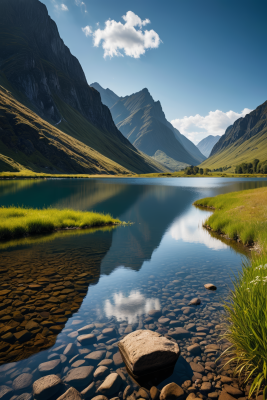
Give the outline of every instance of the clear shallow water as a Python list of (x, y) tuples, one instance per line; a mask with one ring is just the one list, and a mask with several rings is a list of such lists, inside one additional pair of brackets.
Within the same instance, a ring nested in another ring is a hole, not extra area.
[[(232, 272), (240, 268), (242, 257), (246, 257), (248, 253), (238, 246), (212, 236), (202, 228), (202, 223), (210, 213), (196, 208), (191, 204), (197, 199), (228, 192), (266, 186), (267, 181), (263, 179), (168, 178), (150, 179), (132, 179), (17, 181), (0, 182), (0, 205), (50, 206), (59, 208), (70, 207), (75, 209), (108, 212), (122, 220), (135, 222), (130, 226), (99, 231), (69, 232), (10, 243), (0, 244), (1, 290), (12, 291), (1, 296), (2, 309), (9, 307), (6, 314), (1, 315), (0, 330), (14, 321), (14, 310), (21, 310), (22, 318), (10, 332), (21, 331), (28, 321), (34, 321), (37, 325), (30, 331), (32, 336), (23, 343), (9, 343), (10, 348), (0, 352), (0, 360), (4, 363), (0, 370), (0, 384), (15, 388), (15, 393), (31, 393), (31, 383), (46, 373), (60, 373), (63, 379), (75, 366), (75, 360), (78, 366), (91, 365), (85, 357), (88, 352), (97, 349), (104, 350), (103, 357), (112, 360), (108, 372), (123, 368), (121, 361), (112, 358), (118, 351), (116, 343), (122, 336), (136, 329), (144, 328), (161, 331), (170, 334), (175, 327), (187, 327), (191, 323), (196, 324), (189, 338), (178, 338), (182, 354), (179, 364), (170, 379), (179, 383), (192, 378), (192, 370), (187, 366), (195, 358), (185, 350), (196, 339), (201, 345), (200, 363), (216, 360), (216, 353), (205, 354), (205, 344), (218, 342), (221, 305), (231, 285)], [(77, 343), (78, 329), (91, 323), (98, 324), (93, 331), (98, 338), (105, 327), (115, 327), (116, 337), (100, 337), (95, 345), (81, 346)], [(70, 342), (76, 345), (76, 353), (61, 358), (61, 364), (52, 371), (38, 371), (38, 365), (49, 360), (58, 359)], [(160, 309), (169, 320), (166, 324), (161, 324), (157, 318), (150, 318), (148, 314), (151, 309)], [(202, 304), (184, 313), (184, 309), (193, 297), (201, 297)], [(28, 386), (18, 389), (15, 380), (23, 373), (27, 373)], [(125, 378), (117, 394), (121, 394), (127, 382), (133, 384), (126, 371), (121, 369)], [(216, 292), (207, 292), (202, 286), (210, 281), (219, 288)], [(41, 287), (37, 290), (30, 290), (25, 300), (21, 298), (29, 286), (37, 283)], [(104, 377), (94, 378), (97, 388)], [(78, 389), (83, 390), (89, 384), (85, 382)], [(196, 327), (209, 329), (197, 331)], [(15, 301), (23, 301), (17, 307)], [(21, 360), (14, 364), (9, 361)], [(71, 360), (76, 354), (78, 359)], [(44, 275), (48, 271), (53, 275)]]

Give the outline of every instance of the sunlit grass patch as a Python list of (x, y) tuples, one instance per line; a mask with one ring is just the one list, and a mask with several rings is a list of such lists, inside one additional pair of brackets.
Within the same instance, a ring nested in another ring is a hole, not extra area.
[(0, 207), (0, 240), (16, 238), (31, 235), (50, 232), (61, 229), (72, 228), (81, 228), (103, 226), (121, 224), (120, 219), (115, 219), (108, 214), (103, 214), (99, 213), (78, 211), (67, 209), (60, 210), (56, 209), (29, 209), (17, 207)]

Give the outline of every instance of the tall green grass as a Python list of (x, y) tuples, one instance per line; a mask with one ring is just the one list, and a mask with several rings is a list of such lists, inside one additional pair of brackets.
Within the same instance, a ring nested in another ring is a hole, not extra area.
[(0, 207), (0, 240), (4, 240), (43, 233), (46, 233), (61, 229), (72, 228), (82, 228), (121, 224), (121, 220), (112, 218), (109, 214), (103, 214), (91, 212), (76, 211), (69, 209), (57, 210), (59, 209), (30, 209), (18, 207)]
[(235, 373), (239, 375), (244, 384), (251, 383), (249, 397), (263, 389), (263, 398), (266, 399), (267, 383), (267, 255), (253, 257), (251, 264), (244, 263), (241, 271), (234, 279), (234, 290), (230, 292), (229, 298), (225, 305), (227, 325), (227, 329), (224, 337), (233, 345), (227, 349), (223, 355), (230, 357), (229, 362), (235, 364)]

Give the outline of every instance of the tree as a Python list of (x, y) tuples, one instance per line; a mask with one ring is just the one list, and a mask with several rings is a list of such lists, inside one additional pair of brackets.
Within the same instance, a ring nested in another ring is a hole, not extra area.
[(203, 175), (203, 168), (200, 168), (199, 171), (200, 175)]
[(208, 175), (208, 174), (210, 171), (210, 169), (206, 168), (204, 170), (204, 175)]
[(199, 171), (199, 167), (195, 166), (194, 165), (193, 170), (194, 174), (197, 174)]
[(259, 159), (254, 159), (253, 162), (253, 172), (256, 173), (257, 171), (257, 167), (259, 163)]

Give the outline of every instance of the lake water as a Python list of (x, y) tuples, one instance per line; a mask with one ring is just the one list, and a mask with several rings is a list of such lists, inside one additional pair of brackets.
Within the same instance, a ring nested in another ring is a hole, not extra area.
[[(81, 391), (94, 381), (87, 398), (92, 398), (108, 373), (116, 371), (121, 375), (121, 384), (118, 390), (107, 397), (122, 396), (124, 388), (129, 384), (134, 388), (136, 384), (128, 374), (118, 352), (117, 341), (125, 335), (137, 329), (150, 329), (171, 336), (177, 327), (183, 327), (190, 332), (183, 337), (174, 335), (181, 349), (181, 355), (172, 376), (161, 382), (155, 381), (159, 388), (171, 380), (180, 383), (197, 378), (197, 372), (192, 370), (189, 363), (195, 362), (207, 369), (207, 362), (213, 363), (218, 355), (217, 351), (206, 351), (205, 345), (218, 342), (223, 301), (226, 297), (230, 287), (232, 274), (240, 268), (243, 259), (249, 258), (249, 251), (237, 244), (210, 234), (201, 225), (211, 212), (201, 210), (191, 205), (197, 199), (229, 192), (267, 186), (266, 179), (187, 178), (125, 179), (114, 179), (70, 180), (22, 180), (0, 181), (0, 202), (1, 206), (20, 205), (27, 207), (43, 207), (70, 208), (108, 213), (125, 221), (132, 221), (133, 225), (96, 230), (56, 232), (55, 234), (0, 243), (0, 384), (10, 389), (10, 396), (28, 393), (25, 399), (31, 399), (32, 383), (42, 376), (53, 373), (60, 374), (62, 379), (67, 379), (75, 368), (94, 366), (93, 372), (87, 373), (79, 382), (66, 380)], [(95, 334), (95, 343), (83, 345), (78, 341), (79, 329), (92, 324), (86, 332)], [(196, 341), (201, 345), (201, 353), (192, 355), (186, 348)], [(201, 304), (195, 307), (187, 307), (190, 300), (196, 297), (201, 298)], [(218, 287), (214, 293), (204, 289), (204, 283), (213, 283)], [(108, 369), (92, 376), (101, 360)], [(158, 316), (149, 316), (149, 310), (161, 310)], [(87, 356), (100, 349), (96, 360)], [(108, 336), (101, 332), (106, 328), (112, 328)]]

